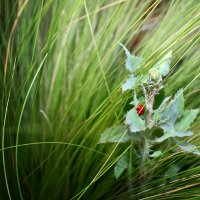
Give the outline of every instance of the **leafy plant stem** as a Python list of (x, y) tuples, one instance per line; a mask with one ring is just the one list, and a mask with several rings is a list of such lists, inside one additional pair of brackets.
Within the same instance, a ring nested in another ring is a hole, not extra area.
[[(141, 175), (142, 179), (141, 184), (144, 185), (144, 187), (142, 187), (144, 190), (146, 180), (146, 169), (149, 158), (150, 149), (149, 146), (149, 140), (150, 131), (147, 131), (143, 136), (144, 140), (143, 147), (142, 158), (141, 171)], [(157, 93), (158, 90), (155, 86), (150, 94), (150, 97), (148, 99), (148, 107), (147, 122), (146, 122), (148, 127), (151, 123), (153, 119), (152, 120), (153, 114), (153, 108), (155, 97)]]
[(152, 121), (153, 110), (154, 100), (157, 93), (158, 89), (155, 87), (152, 91), (148, 100), (148, 109), (149, 109), (147, 117), (147, 126), (149, 126)]

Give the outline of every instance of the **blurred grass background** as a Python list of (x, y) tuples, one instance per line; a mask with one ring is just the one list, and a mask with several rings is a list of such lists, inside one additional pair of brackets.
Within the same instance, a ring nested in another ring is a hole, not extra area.
[[(166, 85), (165, 90), (165, 95), (173, 95), (179, 88), (184, 87), (185, 102), (187, 109), (199, 108), (200, 102), (200, 56), (199, 52), (200, 44), (200, 2), (196, 0), (94, 0), (56, 0), (46, 0), (36, 1), (30, 0), (6, 1), (2, 0), (0, 4), (0, 55), (1, 71), (0, 75), (1, 89), (1, 104), (0, 108), (1, 114), (0, 199), (53, 199), (182, 199), (200, 199), (200, 163), (199, 158), (190, 154), (179, 153), (172, 149), (165, 153), (160, 160), (155, 162), (147, 174), (148, 182), (144, 190), (140, 184), (140, 177), (138, 177), (138, 168), (134, 168), (132, 172), (135, 178), (131, 181), (134, 187), (131, 191), (127, 183), (126, 174), (116, 182), (113, 173), (113, 166), (120, 155), (127, 150), (128, 145), (109, 144), (97, 145), (101, 133), (107, 128), (113, 125), (122, 123), (125, 112), (126, 103), (131, 94), (122, 94), (120, 86), (127, 76), (127, 72), (124, 68), (125, 55), (118, 42), (124, 43), (132, 53), (144, 57), (146, 61), (143, 71), (145, 72), (170, 49), (174, 50), (170, 74), (164, 81)], [(195, 134), (191, 141), (199, 146), (199, 128), (200, 114), (192, 127)], [(162, 173), (168, 173), (170, 177), (162, 177)]]

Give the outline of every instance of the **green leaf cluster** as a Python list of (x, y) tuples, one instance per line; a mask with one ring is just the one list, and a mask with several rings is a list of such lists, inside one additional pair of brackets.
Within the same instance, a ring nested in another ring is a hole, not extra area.
[(160, 122), (159, 126), (162, 130), (163, 128), (164, 134), (160, 137), (155, 139), (155, 142), (158, 143), (162, 142), (168, 139), (172, 138), (181, 149), (185, 151), (191, 152), (195, 154), (199, 155), (200, 153), (196, 147), (196, 146), (192, 145), (187, 142), (182, 142), (177, 139), (177, 138), (181, 138), (193, 135), (193, 132), (189, 130), (190, 126), (193, 122), (197, 116), (199, 109), (184, 110), (184, 104), (183, 89), (180, 89), (176, 94), (173, 100), (172, 99), (168, 106), (167, 103), (169, 101), (170, 97), (166, 97), (163, 101), (159, 108), (154, 112), (154, 120), (156, 120)]
[(174, 99), (166, 106), (166, 102), (171, 98), (169, 97), (165, 98), (163, 102), (159, 108), (158, 108), (154, 114), (154, 119), (156, 119), (156, 115), (160, 112), (161, 118), (159, 127), (163, 129), (164, 133), (165, 134), (161, 137), (156, 139), (156, 142), (161, 142), (169, 138), (190, 136), (193, 134), (191, 131), (188, 131), (192, 122), (193, 122), (196, 117), (199, 110), (200, 109), (196, 109), (188, 110), (184, 111), (184, 104), (183, 89), (180, 89), (176, 94)]

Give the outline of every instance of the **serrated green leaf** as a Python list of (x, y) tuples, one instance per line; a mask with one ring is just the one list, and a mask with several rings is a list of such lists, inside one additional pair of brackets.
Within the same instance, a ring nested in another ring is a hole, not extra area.
[[(164, 87), (163, 89), (159, 89), (159, 92), (155, 97), (154, 103), (153, 107), (155, 110), (159, 108), (164, 101), (165, 98), (169, 98), (164, 96), (167, 96), (165, 94)], [(167, 107), (165, 103), (165, 109)]]
[(180, 89), (176, 94), (174, 99), (170, 102), (169, 106), (163, 111), (162, 116), (162, 120), (166, 121), (160, 126), (163, 130), (168, 131), (175, 128), (174, 127), (174, 126), (177, 119), (180, 118), (183, 113), (184, 108), (184, 104), (183, 89)]
[(104, 131), (104, 133), (102, 133), (100, 138), (99, 143), (108, 143), (121, 142), (121, 143), (129, 141), (130, 139), (129, 135), (127, 134), (128, 128), (126, 126), (122, 125), (120, 126), (116, 126), (109, 128)]
[(144, 131), (146, 127), (145, 126), (145, 121), (140, 118), (137, 113), (135, 109), (133, 109), (129, 111), (126, 115), (125, 124), (129, 126), (130, 127), (130, 131), (133, 132), (135, 132)]
[[(180, 91), (179, 89), (175, 95), (174, 102), (171, 104), (175, 106), (174, 107), (176, 115), (176, 119), (177, 119), (183, 114), (184, 108), (184, 99), (183, 92), (183, 88), (180, 89)], [(173, 106), (172, 107), (173, 109)]]
[(158, 157), (163, 154), (162, 153), (159, 149), (158, 151), (154, 151), (154, 153), (149, 156), (155, 158), (153, 157)]
[(119, 43), (124, 49), (127, 57), (125, 67), (126, 65), (126, 69), (131, 73), (133, 73), (138, 69), (139, 69), (144, 60), (143, 58), (131, 55), (131, 54), (128, 50), (123, 44)]
[(136, 79), (133, 74), (131, 74), (124, 84), (122, 85), (122, 89), (123, 93), (124, 91), (132, 89), (136, 81)]
[(164, 111), (166, 109), (168, 101), (170, 100), (171, 96), (165, 98), (164, 99), (158, 108), (159, 109), (154, 110), (160, 113)]
[(170, 69), (170, 64), (172, 57), (172, 51), (170, 50), (166, 55), (161, 58), (161, 60), (156, 63), (155, 67), (159, 72), (161, 76), (165, 76), (169, 73)]
[(174, 137), (184, 137), (193, 135), (193, 132), (189, 131), (183, 132), (174, 130)]
[(191, 144), (186, 141), (183, 142), (176, 139), (174, 139), (175, 143), (179, 146), (179, 148), (187, 152), (194, 153), (192, 154), (199, 155), (200, 157), (200, 152), (196, 146)]
[(114, 174), (116, 179), (118, 179), (122, 174), (128, 167), (129, 163), (129, 159), (128, 152), (127, 152), (118, 160), (117, 164), (114, 169)]
[(199, 111), (199, 109), (194, 109), (192, 110), (187, 110), (183, 112), (183, 116), (181, 118), (177, 123), (176, 121), (175, 128), (178, 131), (184, 132), (188, 130), (192, 122), (193, 122), (197, 115)]
[(180, 132), (173, 129), (172, 129), (168, 131), (164, 131), (164, 134), (160, 137), (155, 139), (156, 144), (157, 143), (160, 143), (167, 139), (171, 138), (180, 137), (184, 137), (191, 136), (193, 133), (191, 131), (185, 132)]
[(174, 132), (170, 130), (171, 131), (165, 131), (163, 135), (160, 137), (155, 139), (155, 141), (156, 143), (160, 143), (169, 138), (174, 137)]
[(166, 120), (166, 118), (164, 119), (162, 119), (161, 115), (162, 117), (162, 112), (167, 108), (167, 104), (171, 97), (171, 96), (167, 97), (162, 101), (162, 102), (159, 107), (155, 110), (154, 109), (153, 120), (156, 124), (163, 120), (163, 122)]

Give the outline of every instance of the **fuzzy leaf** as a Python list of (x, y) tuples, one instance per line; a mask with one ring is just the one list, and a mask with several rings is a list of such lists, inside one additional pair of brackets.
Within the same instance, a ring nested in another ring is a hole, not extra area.
[(174, 137), (174, 132), (172, 131), (165, 131), (163, 135), (160, 137), (155, 139), (156, 144), (157, 143), (160, 143), (169, 138)]
[(191, 136), (193, 133), (191, 131), (185, 132), (179, 132), (175, 130), (172, 129), (168, 131), (164, 131), (164, 133), (161, 137), (157, 138), (156, 138), (155, 142), (159, 143), (164, 141), (165, 140), (170, 138), (181, 137)]
[[(162, 104), (164, 103), (165, 100), (166, 102), (165, 98), (168, 99), (167, 102), (168, 104), (169, 97), (166, 97), (164, 89), (160, 89), (163, 87), (163, 85), (159, 86), (162, 87), (159, 89), (159, 93), (155, 96), (154, 104), (153, 107), (155, 110), (159, 108), (161, 105)], [(162, 107), (166, 108), (167, 107), (165, 102), (165, 106)]]
[(132, 55), (131, 54), (128, 50), (123, 44), (119, 43), (124, 49), (127, 57), (125, 67), (126, 65), (126, 69), (131, 73), (133, 73), (138, 69), (139, 69), (144, 60), (143, 58), (134, 56)]
[(158, 151), (154, 151), (154, 153), (149, 156), (151, 157), (159, 157), (162, 153), (160, 150)]
[(170, 64), (172, 57), (172, 51), (170, 50), (166, 55), (161, 58), (161, 60), (156, 63), (155, 67), (159, 72), (161, 76), (165, 76), (169, 73), (170, 69)]
[(127, 152), (118, 160), (117, 164), (114, 169), (114, 174), (116, 179), (118, 179), (122, 174), (128, 167), (129, 161), (128, 152)]
[(174, 99), (170, 102), (169, 106), (166, 108), (162, 114), (162, 120), (166, 120), (165, 123), (164, 123), (160, 126), (163, 130), (168, 131), (174, 128), (175, 123), (178, 118), (182, 115), (184, 107), (184, 100), (183, 93), (183, 89), (180, 89), (176, 94)]
[(194, 109), (192, 110), (188, 110), (183, 112), (183, 116), (181, 118), (177, 123), (176, 121), (175, 128), (178, 131), (184, 132), (188, 130), (190, 126), (191, 123), (193, 122), (197, 115), (199, 111), (199, 109)]
[(174, 130), (174, 137), (184, 137), (193, 135), (193, 132), (189, 131), (185, 132), (182, 132)]
[(136, 79), (133, 74), (131, 74), (124, 84), (122, 85), (122, 89), (123, 93), (124, 91), (132, 89), (136, 81)]
[(196, 155), (199, 155), (200, 157), (200, 152), (196, 146), (189, 143), (185, 141), (183, 142), (176, 139), (174, 139), (175, 142), (179, 147), (180, 148), (185, 151), (192, 153)]
[(168, 97), (167, 96), (156, 110), (154, 110), (153, 120), (155, 123), (159, 123), (160, 120), (163, 120), (161, 119), (162, 113), (167, 107), (167, 102), (170, 100), (171, 96)]
[(126, 115), (125, 124), (128, 125), (129, 125), (131, 132), (137, 132), (145, 130), (145, 121), (140, 118), (137, 113), (135, 109), (133, 109), (129, 111)]
[(167, 97), (163, 100), (163, 101), (158, 108), (159, 109), (154, 110), (156, 111), (160, 112), (159, 113), (164, 111), (167, 106), (168, 101), (170, 100), (171, 96)]
[(126, 142), (130, 140), (130, 138), (127, 133), (128, 130), (126, 126), (122, 125), (120, 126), (116, 126), (106, 129), (102, 134), (100, 138), (99, 143), (107, 143), (122, 142), (120, 143)]

